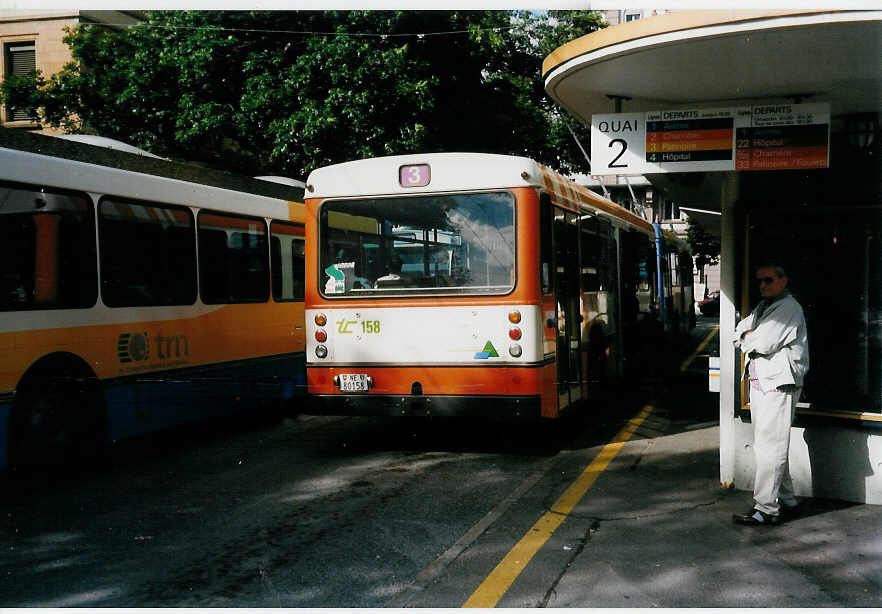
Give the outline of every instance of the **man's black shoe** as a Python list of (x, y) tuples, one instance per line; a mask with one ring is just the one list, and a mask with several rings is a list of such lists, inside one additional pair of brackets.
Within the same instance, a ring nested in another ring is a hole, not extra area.
[(767, 514), (755, 508), (744, 514), (733, 514), (733, 519), (735, 523), (750, 526), (771, 526), (776, 525), (780, 522), (780, 518), (777, 516)]

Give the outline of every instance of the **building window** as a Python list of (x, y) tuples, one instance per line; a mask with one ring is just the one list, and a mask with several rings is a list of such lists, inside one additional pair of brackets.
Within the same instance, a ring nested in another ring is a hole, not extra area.
[[(806, 207), (756, 210), (749, 213), (750, 243), (749, 269), (752, 273), (759, 264), (770, 261), (783, 265), (788, 274), (789, 287), (804, 309), (809, 335), (811, 367), (806, 379), (801, 401), (816, 409), (881, 413), (882, 409), (882, 209), (874, 206), (843, 206), (832, 207)], [(760, 299), (756, 284), (749, 284), (747, 301), (742, 307), (742, 313), (747, 313)]]
[[(4, 50), (6, 68), (4, 78), (10, 76), (19, 76), (24, 77), (36, 72), (36, 47), (34, 41), (25, 41), (6, 44)], [(28, 107), (11, 109), (7, 107), (6, 111), (7, 121), (32, 121), (34, 117), (34, 109)]]
[(641, 18), (641, 14), (626, 14), (625, 17), (625, 21), (628, 22), (639, 20)]

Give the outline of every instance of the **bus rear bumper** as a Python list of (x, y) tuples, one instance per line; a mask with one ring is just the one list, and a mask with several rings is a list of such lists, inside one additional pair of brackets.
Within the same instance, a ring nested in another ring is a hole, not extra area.
[(530, 396), (494, 396), (424, 395), (311, 395), (310, 411), (317, 414), (328, 415), (399, 416), (462, 416), (508, 418), (539, 418), (541, 414), (541, 399), (540, 395)]

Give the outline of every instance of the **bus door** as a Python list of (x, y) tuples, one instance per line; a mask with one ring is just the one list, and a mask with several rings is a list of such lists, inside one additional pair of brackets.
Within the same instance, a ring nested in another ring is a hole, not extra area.
[(557, 327), (557, 360), (559, 407), (562, 408), (582, 398), (581, 353), (581, 293), (579, 281), (579, 246), (578, 215), (555, 207), (553, 228), (555, 256), (555, 284)]
[(658, 367), (654, 355), (660, 348), (663, 343), (663, 325), (658, 320), (657, 269), (654, 243), (650, 237), (638, 232), (630, 231), (621, 234), (622, 242), (621, 267), (622, 279), (622, 320), (626, 376), (641, 378), (651, 374)]
[(617, 297), (619, 290), (616, 235), (611, 224), (589, 213), (583, 213), (580, 219), (580, 258), (582, 294), (582, 314), (581, 339), (583, 352), (582, 367), (582, 378), (590, 393), (591, 387), (605, 384), (610, 376), (614, 376), (619, 372), (618, 365), (620, 347), (619, 336), (619, 313)]

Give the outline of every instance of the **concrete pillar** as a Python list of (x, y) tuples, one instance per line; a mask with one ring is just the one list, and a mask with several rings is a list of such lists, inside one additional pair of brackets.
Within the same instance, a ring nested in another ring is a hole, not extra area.
[(735, 206), (738, 195), (738, 175), (735, 171), (723, 174), (720, 191), (721, 217), (720, 297), (719, 333), (720, 351), (720, 483), (723, 488), (734, 487), (735, 469), (735, 423), (734, 414), (736, 399), (735, 394), (739, 379), (735, 358), (735, 350), (733, 344), (734, 330), (736, 323), (736, 282), (737, 262), (742, 253), (737, 244), (741, 234), (736, 227), (737, 220)]

